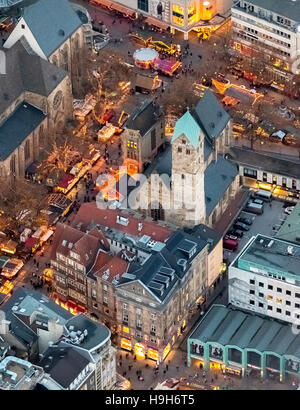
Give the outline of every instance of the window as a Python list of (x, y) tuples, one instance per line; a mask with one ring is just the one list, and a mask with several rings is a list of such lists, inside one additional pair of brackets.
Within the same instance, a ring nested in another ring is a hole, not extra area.
[(295, 297), (298, 298), (300, 298), (300, 294), (299, 293), (295, 293)]
[(254, 284), (253, 285), (255, 284), (255, 280), (254, 279), (250, 279), (250, 284)]
[(285, 187), (286, 187), (287, 181), (287, 180), (284, 176), (282, 179), (282, 186)]
[(263, 293), (259, 293), (259, 297), (264, 297), (264, 294)]
[(244, 176), (247, 176), (248, 177), (257, 179), (257, 171), (252, 169), (244, 168)]
[(14, 154), (11, 158), (10, 163), (10, 172), (13, 174), (15, 174), (16, 170), (16, 157)]
[(151, 132), (151, 150), (153, 151), (156, 147), (156, 129), (154, 128)]
[(292, 179), (292, 188), (294, 189), (298, 188), (296, 186), (296, 180)]
[(149, 11), (149, 0), (138, 0), (138, 9), (142, 10), (148, 13)]
[(152, 320), (156, 320), (156, 315), (155, 314), (151, 314), (151, 318)]
[(260, 282), (259, 283), (259, 287), (264, 287), (264, 283)]
[(24, 153), (25, 159), (26, 162), (30, 157), (30, 142), (28, 139), (25, 143)]
[(127, 309), (127, 304), (125, 302), (123, 305), (123, 309)]
[(141, 315), (141, 309), (136, 309), (136, 313), (137, 315)]
[(273, 290), (273, 286), (272, 285), (268, 285), (268, 289), (271, 290)]
[(123, 317), (123, 322), (128, 323), (128, 314), (124, 314)]
[(291, 301), (288, 301), (287, 299), (286, 304), (286, 305), (291, 306)]
[(183, 139), (182, 142), (182, 144), (186, 144), (186, 140)]
[(267, 173), (265, 172), (263, 172), (263, 181), (266, 182), (267, 182)]
[(22, 29), (25, 29), (25, 25), (23, 23), (21, 26)]
[(255, 291), (254, 290), (250, 290), (250, 294), (255, 295)]
[(108, 306), (108, 300), (106, 296), (104, 296), (103, 299), (103, 305)]
[(296, 303), (295, 302), (295, 307), (298, 308), (300, 308), (300, 304)]
[(291, 312), (289, 311), (287, 311), (285, 312), (286, 316), (291, 316)]
[(260, 302), (259, 303), (259, 307), (262, 308), (264, 307), (264, 304)]
[(282, 288), (277, 288), (277, 292), (279, 293), (282, 293)]
[(178, 147), (178, 152), (181, 153), (182, 152), (182, 148), (180, 147)]
[(107, 291), (107, 285), (105, 283), (103, 286), (103, 290), (106, 291)]
[(276, 311), (278, 313), (282, 313), (282, 310), (279, 308), (277, 308)]
[(286, 295), (290, 295), (289, 296), (291, 295), (291, 291), (290, 290), (286, 290)]
[(252, 305), (256, 305), (255, 304), (254, 300), (250, 300), (250, 304)]
[(272, 311), (273, 309), (273, 307), (272, 306), (268, 306), (268, 308), (267, 309)]
[(151, 326), (151, 332), (154, 333), (156, 332), (156, 327), (153, 323)]
[(189, 155), (190, 153), (190, 149), (186, 149), (186, 154)]

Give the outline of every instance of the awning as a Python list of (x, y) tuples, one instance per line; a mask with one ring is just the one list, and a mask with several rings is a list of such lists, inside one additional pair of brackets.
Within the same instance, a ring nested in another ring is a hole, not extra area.
[(100, 5), (104, 6), (109, 7), (111, 8), (112, 4), (112, 1), (110, 0), (92, 0), (89, 2), (93, 5), (98, 6), (102, 6)]
[(53, 234), (55, 232), (51, 230), (49, 230), (39, 239), (43, 242), (47, 241)]
[(25, 243), (25, 247), (29, 249), (35, 248), (34, 247), (38, 241), (38, 239), (36, 238), (31, 237), (27, 239)]
[(160, 28), (164, 30), (168, 29), (169, 26), (170, 25), (158, 19), (151, 17), (147, 17), (146, 19), (146, 23), (149, 23), (147, 24), (152, 25)]
[(111, 9), (118, 11), (122, 13), (130, 16), (134, 14), (135, 13), (134, 10), (133, 10), (122, 5), (114, 2), (115, 3), (111, 3)]

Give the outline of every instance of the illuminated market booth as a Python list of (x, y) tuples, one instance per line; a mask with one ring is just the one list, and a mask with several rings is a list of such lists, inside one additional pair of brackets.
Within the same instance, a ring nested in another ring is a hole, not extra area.
[(151, 48), (143, 48), (136, 50), (133, 55), (133, 58), (136, 66), (142, 69), (148, 69), (152, 67), (154, 63), (154, 62), (159, 56), (159, 54), (155, 49)]
[(256, 316), (238, 309), (229, 308), (222, 305), (213, 305), (187, 340), (188, 366), (191, 365), (192, 360), (201, 367), (219, 369), (224, 373), (243, 377), (250, 374), (259, 378), (268, 378), (279, 381), (289, 380), (299, 383), (300, 379), (300, 334), (292, 331), (291, 326), (282, 322)]

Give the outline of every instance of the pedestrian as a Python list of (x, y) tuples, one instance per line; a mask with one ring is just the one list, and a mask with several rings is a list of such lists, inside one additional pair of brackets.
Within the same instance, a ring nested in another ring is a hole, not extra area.
[(168, 363), (166, 366), (166, 370), (168, 371)]
[(36, 263), (36, 259), (34, 257), (33, 262), (35, 265)]
[(179, 371), (179, 366), (176, 366), (177, 372)]

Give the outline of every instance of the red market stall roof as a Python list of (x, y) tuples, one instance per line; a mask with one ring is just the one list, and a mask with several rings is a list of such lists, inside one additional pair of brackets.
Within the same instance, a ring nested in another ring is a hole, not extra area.
[(75, 177), (74, 175), (68, 173), (64, 175), (58, 184), (58, 187), (63, 189), (67, 189), (69, 185)]
[(158, 58), (155, 60), (154, 67), (155, 69), (164, 73), (167, 74), (171, 75), (181, 66), (181, 62), (175, 60), (169, 59), (162, 59)]
[(38, 241), (38, 239), (33, 237), (31, 237), (27, 239), (25, 243), (25, 247), (29, 249), (35, 248), (34, 247)]

